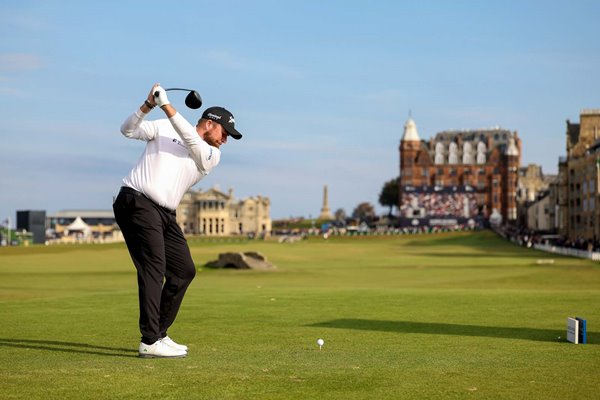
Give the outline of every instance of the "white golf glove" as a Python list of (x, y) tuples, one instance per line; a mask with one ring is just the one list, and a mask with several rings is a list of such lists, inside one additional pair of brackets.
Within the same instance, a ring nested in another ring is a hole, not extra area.
[(170, 104), (169, 100), (168, 99), (166, 91), (161, 87), (159, 86), (154, 89), (154, 99), (157, 105), (157, 106), (162, 107), (162, 106)]

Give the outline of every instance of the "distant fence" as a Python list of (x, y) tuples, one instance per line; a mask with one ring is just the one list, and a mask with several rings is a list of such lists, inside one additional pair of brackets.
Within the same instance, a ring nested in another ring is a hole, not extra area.
[(542, 251), (564, 255), (581, 258), (585, 258), (590, 259), (594, 261), (600, 261), (600, 252), (587, 251), (570, 248), (556, 246), (543, 244), (534, 244), (533, 246), (534, 248)]

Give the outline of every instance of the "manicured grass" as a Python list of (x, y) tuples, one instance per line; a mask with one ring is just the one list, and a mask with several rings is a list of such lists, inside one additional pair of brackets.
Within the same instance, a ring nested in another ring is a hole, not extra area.
[[(169, 336), (191, 348), (187, 359), (137, 359), (137, 290), (134, 270), (124, 245), (37, 247), (0, 250), (0, 399), (23, 399), (421, 399), (477, 398), (494, 399), (554, 399), (595, 398), (600, 390), (600, 265), (590, 261), (560, 257), (514, 246), (489, 232), (407, 236), (334, 238), (281, 244), (274, 241), (217, 241), (189, 239), (194, 259), (200, 268)], [(279, 268), (273, 272), (210, 270), (200, 267), (223, 251), (260, 251)], [(588, 320), (589, 345), (575, 345), (565, 342), (566, 316), (582, 316)], [(555, 264), (536, 264), (537, 259), (555, 259)], [(316, 343), (318, 337), (326, 341), (321, 351)]]

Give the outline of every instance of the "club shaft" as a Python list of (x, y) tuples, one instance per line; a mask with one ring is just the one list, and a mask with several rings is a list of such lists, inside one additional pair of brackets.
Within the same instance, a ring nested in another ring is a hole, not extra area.
[(191, 89), (177, 88), (167, 88), (169, 89), (165, 89), (165, 91), (174, 91), (172, 90), (186, 91), (190, 92), (195, 91)]

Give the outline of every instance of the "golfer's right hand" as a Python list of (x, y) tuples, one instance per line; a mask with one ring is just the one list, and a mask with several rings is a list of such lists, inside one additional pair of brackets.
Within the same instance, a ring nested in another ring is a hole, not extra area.
[(161, 86), (157, 86), (153, 88), (154, 94), (154, 100), (156, 104), (160, 107), (170, 104), (165, 90)]

